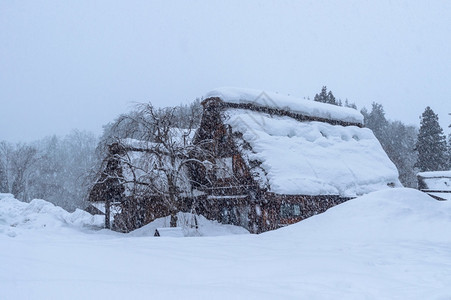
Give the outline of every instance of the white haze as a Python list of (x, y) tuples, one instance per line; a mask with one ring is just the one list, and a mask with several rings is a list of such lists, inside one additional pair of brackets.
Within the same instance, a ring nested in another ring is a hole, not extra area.
[(313, 97), (325, 84), (339, 98), (370, 108), (372, 101), (383, 103), (388, 118), (418, 125), (421, 113), (428, 104), (439, 115), (442, 127), (448, 132), (451, 108), (451, 1), (228, 1), (4, 1), (0, 3), (0, 140), (31, 141), (52, 134), (65, 134), (74, 128), (100, 133), (103, 125), (132, 107), (133, 103), (151, 101), (159, 107), (189, 102), (218, 86), (235, 86), (262, 89), (304, 97)]

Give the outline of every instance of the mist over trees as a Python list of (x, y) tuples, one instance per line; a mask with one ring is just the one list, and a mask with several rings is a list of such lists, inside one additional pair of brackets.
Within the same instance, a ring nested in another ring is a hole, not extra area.
[(13, 146), (3, 141), (0, 145), (0, 160), (1, 170), (0, 175), (4, 176), (0, 181), (2, 184), (2, 189), (6, 192), (12, 193), (23, 199), (29, 199), (29, 191), (28, 187), (30, 186), (32, 179), (33, 166), (37, 160), (37, 150), (35, 147), (21, 143)]
[(0, 142), (0, 192), (11, 193), (17, 198), (23, 201), (28, 202), (35, 198), (44, 199), (70, 211), (84, 206), (92, 168), (98, 163), (95, 151), (98, 141), (93, 134), (76, 130), (62, 138), (56, 136), (48, 137), (29, 144), (20, 143), (15, 145), (4, 141)]
[(367, 128), (371, 129), (380, 142), (385, 151), (397, 168), (399, 172), (399, 179), (404, 186), (409, 187), (416, 188), (417, 183), (416, 173), (419, 171), (415, 168), (415, 163), (417, 159), (417, 154), (415, 147), (418, 131), (416, 127), (406, 125), (399, 121), (390, 121), (386, 119), (384, 109), (382, 105), (373, 101), (371, 111), (364, 108), (361, 111), (364, 117), (364, 123)]

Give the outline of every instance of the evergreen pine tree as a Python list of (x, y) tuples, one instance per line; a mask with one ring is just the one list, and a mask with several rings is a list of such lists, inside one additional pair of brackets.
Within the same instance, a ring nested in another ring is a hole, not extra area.
[(384, 147), (384, 143), (387, 139), (387, 130), (389, 123), (386, 118), (383, 106), (379, 103), (373, 102), (372, 105), (372, 109), (370, 113), (367, 112), (366, 109), (361, 111), (364, 116), (364, 121), (365, 127), (370, 128), (381, 143)]
[(327, 87), (325, 86), (323, 86), (320, 93), (315, 95), (314, 100), (315, 101), (325, 103), (327, 103), (327, 97), (328, 99), (327, 91)]
[(325, 86), (323, 86), (320, 93), (315, 95), (314, 100), (314, 101), (331, 104), (341, 106), (336, 100), (335, 96), (333, 95), (332, 91), (327, 92), (327, 87)]
[(355, 103), (351, 103), (347, 100), (349, 99), (346, 99), (344, 105), (346, 107), (352, 108), (357, 110), (357, 107)]
[(417, 167), (422, 171), (430, 171), (447, 170), (447, 159), (446, 138), (443, 131), (438, 122), (438, 115), (434, 113), (432, 109), (428, 106), (423, 113), (421, 117), (421, 123), (418, 138), (416, 145), (416, 149), (418, 152), (418, 159), (415, 165)]
[(415, 188), (417, 187), (417, 180), (415, 168), (414, 166), (417, 160), (417, 154), (414, 150), (418, 132), (417, 128), (413, 126), (407, 126), (399, 121), (389, 122), (386, 135), (387, 139), (383, 141), (383, 147), (389, 157), (398, 169), (399, 175), (399, 179), (404, 186)]
[(338, 105), (334, 96), (332, 92), (333, 91), (329, 91), (327, 95), (327, 103), (335, 105)]
[(367, 128), (371, 129), (390, 159), (395, 165), (399, 172), (399, 179), (404, 186), (416, 188), (417, 180), (414, 165), (417, 159), (417, 155), (414, 149), (417, 135), (417, 131), (415, 127), (405, 125), (401, 122), (398, 121), (392, 122), (386, 119), (384, 110), (382, 105), (374, 102), (373, 101), (371, 113), (365, 107), (360, 111), (364, 117), (364, 123)]

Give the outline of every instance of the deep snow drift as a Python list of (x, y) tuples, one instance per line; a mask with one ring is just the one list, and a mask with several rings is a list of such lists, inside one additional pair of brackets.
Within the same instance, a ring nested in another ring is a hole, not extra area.
[(0, 193), (0, 235), (5, 234), (11, 237), (15, 237), (19, 233), (26, 232), (24, 233), (32, 232), (37, 234), (41, 231), (57, 231), (59, 234), (59, 230), (68, 228), (76, 229), (101, 228), (104, 221), (103, 217), (98, 215), (94, 216), (84, 211), (78, 209), (74, 212), (70, 213), (61, 208), (49, 202), (39, 199), (35, 199), (28, 203), (22, 202), (13, 198), (13, 195)]
[[(57, 231), (74, 229), (89, 232), (89, 230), (100, 230), (104, 224), (104, 217), (99, 215), (94, 216), (84, 211), (77, 209), (75, 212), (71, 213), (44, 200), (38, 199), (34, 199), (29, 203), (25, 203), (13, 198), (13, 194), (0, 194), (0, 234), (4, 233), (10, 237), (14, 237), (18, 234), (30, 233), (30, 231)], [(183, 228), (183, 232), (185, 236), (214, 236), (238, 234), (250, 234), (245, 228), (237, 226), (221, 224), (216, 221), (209, 220), (202, 216), (194, 216), (188, 213), (178, 213), (178, 220), (177, 225)], [(164, 218), (160, 218), (128, 234), (130, 236), (153, 236), (157, 228), (164, 227), (169, 227), (170, 216)]]
[[(47, 221), (45, 229), (34, 212), (16, 222), (17, 210), (30, 211), (35, 204), (21, 204), (25, 209), (16, 207), (12, 198), (0, 198), (0, 299), (132, 299), (136, 298), (205, 299), (451, 299), (451, 202), (434, 200), (425, 194), (412, 189), (393, 189), (373, 193), (347, 202), (297, 224), (259, 235), (248, 234), (213, 237), (164, 238), (118, 234), (105, 230), (97, 231), (89, 229), (97, 223), (86, 216), (72, 219), (68, 216), (53, 223)], [(53, 209), (40, 209), (38, 213), (54, 221)]]

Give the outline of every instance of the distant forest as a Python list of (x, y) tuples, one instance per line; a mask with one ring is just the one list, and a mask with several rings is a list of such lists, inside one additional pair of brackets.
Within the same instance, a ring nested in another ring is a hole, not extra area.
[[(145, 128), (131, 128), (127, 121), (142, 116), (139, 105), (135, 110), (119, 116), (112, 122), (105, 125), (102, 136), (98, 137), (91, 133), (82, 131), (74, 131), (63, 137), (52, 136), (30, 143), (12, 144), (6, 141), (0, 141), (0, 193), (11, 193), (20, 200), (28, 202), (36, 198), (47, 200), (70, 211), (87, 206), (87, 196), (106, 154), (107, 145), (118, 138), (140, 138), (139, 134), (146, 130)], [(451, 168), (451, 134), (447, 139), (438, 122), (438, 117), (430, 107), (426, 107), (418, 127), (406, 125), (399, 121), (387, 120), (382, 104), (374, 102), (371, 108), (364, 107), (360, 110), (364, 117), (364, 126), (372, 130), (386, 152), (398, 169), (400, 182), (406, 187), (417, 188), (416, 172), (425, 171), (446, 170)], [(199, 122), (202, 109), (198, 98), (192, 104), (176, 106), (173, 123), (182, 128), (200, 124), (187, 124), (193, 115), (199, 116)], [(316, 94), (313, 101), (321, 102), (358, 109), (356, 105), (346, 100), (336, 99), (332, 92), (324, 86), (320, 92)]]

